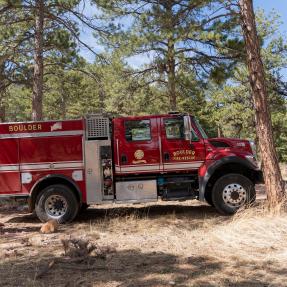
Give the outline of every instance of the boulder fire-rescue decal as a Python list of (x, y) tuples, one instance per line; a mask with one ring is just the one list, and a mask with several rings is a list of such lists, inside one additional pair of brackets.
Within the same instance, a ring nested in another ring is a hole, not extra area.
[(0, 139), (13, 137), (14, 138), (19, 137), (23, 138), (40, 137), (45, 137), (65, 135), (67, 136), (76, 135), (84, 135), (83, 126), (83, 122), (79, 120), (70, 120), (65, 122), (61, 121), (51, 121), (53, 122), (46, 121), (40, 122), (14, 123), (10, 123), (6, 124), (4, 123), (0, 125)]
[(177, 161), (191, 161), (195, 160), (195, 151), (193, 150), (179, 150), (174, 152), (173, 151), (173, 155), (172, 160)]
[(41, 131), (42, 129), (42, 124), (16, 124), (12, 125), (9, 125), (8, 130), (9, 128), (9, 132), (26, 132), (37, 131)]
[(142, 159), (144, 158), (144, 151), (142, 150), (136, 150), (134, 154), (135, 160), (133, 160), (133, 164), (146, 163), (147, 163), (146, 160)]

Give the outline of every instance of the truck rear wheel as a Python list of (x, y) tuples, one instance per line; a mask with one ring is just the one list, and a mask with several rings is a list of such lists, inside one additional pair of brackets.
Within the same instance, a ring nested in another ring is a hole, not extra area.
[(64, 185), (52, 185), (47, 187), (40, 192), (36, 199), (35, 208), (36, 213), (38, 217), (42, 222), (46, 222), (50, 220), (56, 220), (60, 223), (64, 223), (71, 222), (76, 216), (78, 214), (79, 206), (78, 200), (71, 189)]
[(253, 183), (246, 177), (240, 174), (228, 174), (223, 176), (217, 180), (213, 188), (212, 193), (212, 201), (216, 209), (221, 213), (230, 215), (235, 213), (241, 207), (254, 201), (256, 197), (255, 187)]

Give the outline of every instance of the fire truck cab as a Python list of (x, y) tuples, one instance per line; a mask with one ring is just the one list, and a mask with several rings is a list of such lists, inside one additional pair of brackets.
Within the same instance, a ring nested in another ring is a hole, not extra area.
[(80, 209), (91, 204), (116, 203), (137, 203), (157, 201), (196, 199), (206, 201), (220, 212), (226, 214), (233, 214), (241, 207), (255, 200), (255, 184), (262, 181), (262, 174), (257, 165), (251, 144), (248, 140), (220, 138), (209, 139), (198, 122), (192, 115), (181, 113), (172, 113), (164, 115), (150, 115), (146, 116), (110, 118), (100, 115), (93, 115), (77, 120), (13, 123), (0, 124), (0, 197), (28, 197), (31, 212), (35, 209), (38, 218), (44, 222), (54, 218), (61, 223), (73, 221)]

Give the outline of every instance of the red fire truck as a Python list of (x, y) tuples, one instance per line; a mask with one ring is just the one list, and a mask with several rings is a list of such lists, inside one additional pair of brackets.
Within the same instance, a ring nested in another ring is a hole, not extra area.
[(61, 223), (73, 221), (80, 209), (92, 204), (114, 203), (129, 203), (150, 202), (160, 200), (176, 200), (197, 199), (206, 201), (220, 212), (226, 214), (233, 214), (243, 205), (251, 203), (255, 198), (255, 184), (262, 181), (262, 174), (258, 167), (250, 142), (246, 140), (221, 138), (209, 138), (195, 118), (189, 114), (172, 113), (164, 115), (155, 115), (131, 117), (122, 117), (111, 119), (102, 115), (93, 115), (77, 120), (7, 123), (0, 124), (0, 197), (28, 197), (30, 211), (34, 210), (41, 221), (56, 219)]

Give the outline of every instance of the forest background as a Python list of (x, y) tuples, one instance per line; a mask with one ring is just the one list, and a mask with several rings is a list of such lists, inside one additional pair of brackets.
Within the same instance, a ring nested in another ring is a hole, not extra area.
[[(91, 1), (65, 0), (44, 0), (43, 48), (44, 66), (43, 99), (43, 119), (63, 119), (78, 118), (90, 113), (104, 112), (114, 116), (164, 113), (173, 110), (192, 113), (200, 120), (210, 137), (220, 136), (246, 138), (256, 142), (254, 112), (246, 64), (239, 16), (225, 4), (233, 1), (209, 0), (190, 1), (186, 0), (168, 1), (139, 0)], [(33, 83), (35, 44), (35, 1), (14, 1), (0, 0), (0, 121), (26, 121), (32, 119)], [(286, 103), (287, 89), (286, 77), (287, 57), (287, 43), (281, 11), (269, 10), (274, 2), (255, 0), (257, 22), (268, 85), (269, 99), (276, 146), (281, 161), (287, 161), (287, 107)]]

